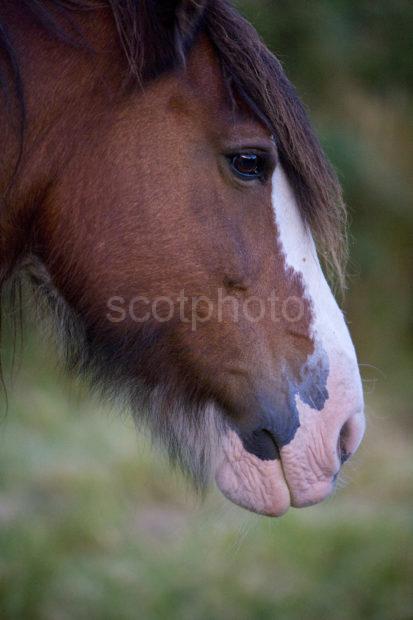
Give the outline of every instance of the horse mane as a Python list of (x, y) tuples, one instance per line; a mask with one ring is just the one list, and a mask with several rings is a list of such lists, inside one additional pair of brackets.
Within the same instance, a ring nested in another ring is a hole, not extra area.
[[(293, 187), (304, 219), (313, 231), (321, 258), (330, 276), (336, 276), (340, 287), (343, 287), (345, 261), (347, 252), (346, 235), (346, 212), (338, 180), (324, 154), (295, 89), (284, 74), (281, 64), (265, 45), (254, 28), (225, 0), (172, 0), (168, 3), (149, 0), (22, 0), (23, 8), (53, 35), (70, 43), (79, 43), (80, 37), (73, 20), (73, 11), (109, 10), (112, 14), (125, 59), (125, 68), (132, 82), (141, 86), (165, 72), (183, 65), (198, 33), (202, 31), (207, 35), (215, 48), (230, 87), (248, 106), (256, 116), (270, 128), (277, 140), (281, 161)], [(8, 59), (8, 73), (14, 77), (14, 89), (24, 113), (23, 87), (16, 56), (0, 11), (0, 54)], [(0, 71), (0, 88), (5, 88), (8, 82)]]

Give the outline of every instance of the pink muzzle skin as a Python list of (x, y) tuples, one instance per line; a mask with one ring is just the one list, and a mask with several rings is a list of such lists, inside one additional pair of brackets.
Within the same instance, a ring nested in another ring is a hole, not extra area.
[(296, 396), (296, 405), (299, 415), (299, 425), (291, 441), (280, 447), (280, 459), (263, 459), (247, 450), (236, 430), (228, 430), (222, 442), (222, 450), (215, 477), (217, 485), (223, 494), (232, 502), (251, 511), (267, 516), (282, 516), (290, 506), (299, 508), (322, 502), (333, 491), (342, 463), (355, 453), (364, 435), (365, 424), (360, 376), (353, 365), (343, 366), (343, 360), (330, 367), (327, 383), (328, 396), (321, 410), (316, 410)]

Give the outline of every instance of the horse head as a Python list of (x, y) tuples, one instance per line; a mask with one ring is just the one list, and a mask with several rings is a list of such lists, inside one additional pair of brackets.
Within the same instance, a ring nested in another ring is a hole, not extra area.
[[(337, 268), (344, 233), (341, 227), (343, 209), (339, 186), (312, 131), (300, 101), (279, 64), (261, 42), (253, 29), (224, 1), (142, 2), (112, 2), (87, 12), (65, 9), (88, 45), (72, 45), (27, 16), (29, 4), (5, 2), (9, 12), (1, 18), (9, 31), (25, 92), (25, 134), (18, 168), (9, 184), (16, 139), (3, 119), (0, 126), (11, 160), (3, 159), (3, 188), (7, 204), (2, 213), (3, 272), (9, 275), (24, 267), (59, 319), (56, 329), (65, 340), (70, 367), (112, 397), (120, 398), (132, 409), (137, 420), (143, 419), (176, 459), (201, 486), (213, 475), (221, 491), (233, 502), (262, 514), (281, 516), (290, 505), (300, 507), (318, 502), (330, 494), (341, 466), (357, 449), (364, 431), (363, 398), (355, 352), (346, 324), (321, 268), (314, 239)], [(131, 79), (125, 86), (125, 67)]]

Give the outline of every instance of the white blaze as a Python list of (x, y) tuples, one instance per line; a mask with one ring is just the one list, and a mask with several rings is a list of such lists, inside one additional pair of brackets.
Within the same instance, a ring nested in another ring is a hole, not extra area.
[(301, 215), (294, 195), (291, 189), (285, 173), (281, 166), (277, 166), (273, 176), (272, 202), (281, 248), (285, 256), (286, 265), (301, 274), (307, 298), (311, 303), (313, 312), (312, 335), (323, 347), (327, 351), (332, 348), (347, 356), (351, 360), (356, 364), (356, 355), (350, 335), (341, 312), (322, 271), (312, 236)]
[(314, 503), (326, 495), (331, 487), (331, 479), (338, 470), (340, 465), (337, 447), (341, 431), (345, 428), (346, 451), (353, 453), (358, 447), (364, 432), (363, 395), (355, 350), (342, 313), (338, 306), (322, 271), (312, 236), (301, 215), (295, 198), (282, 167), (278, 166), (273, 174), (272, 200), (273, 210), (281, 248), (285, 256), (286, 266), (291, 268), (301, 276), (305, 296), (311, 304), (312, 314), (311, 334), (316, 348), (328, 356), (329, 370), (327, 382), (328, 398), (321, 411), (314, 410), (297, 396), (296, 401), (300, 422), (300, 426), (292, 442), (281, 449), (283, 467), (291, 492), (292, 504), (298, 506)]

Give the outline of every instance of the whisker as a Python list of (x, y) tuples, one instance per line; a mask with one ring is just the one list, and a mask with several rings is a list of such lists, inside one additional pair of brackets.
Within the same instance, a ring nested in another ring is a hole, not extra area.
[(365, 363), (359, 363), (358, 365), (360, 369), (364, 368), (368, 368), (376, 371), (383, 377), (381, 378), (387, 379), (387, 376), (385, 372), (380, 368), (371, 364)]

